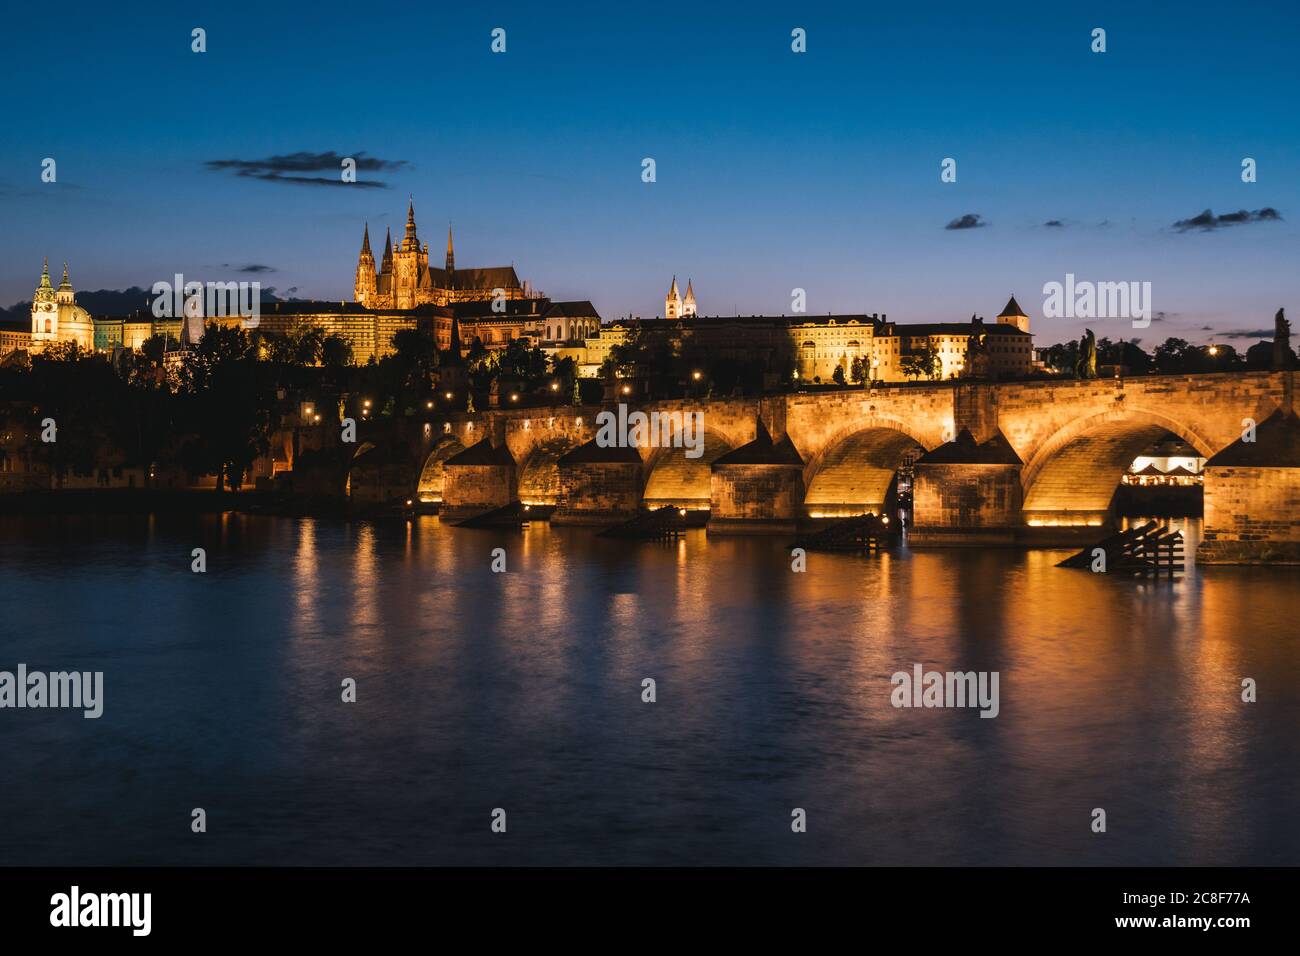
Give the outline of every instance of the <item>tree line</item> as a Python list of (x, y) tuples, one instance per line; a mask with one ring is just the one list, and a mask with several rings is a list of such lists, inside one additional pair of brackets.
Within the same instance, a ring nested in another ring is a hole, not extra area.
[[(519, 404), (551, 402), (572, 397), (576, 369), (572, 360), (551, 361), (540, 348), (518, 340), (499, 352), (490, 352), (475, 339), (464, 358), (440, 351), (432, 328), (404, 329), (394, 334), (391, 353), (362, 365), (353, 364), (350, 343), (315, 326), (302, 326), (282, 334), (209, 322), (199, 343), (182, 351), (174, 340), (155, 335), (135, 351), (92, 352), (71, 343), (54, 343), (24, 360), (11, 359), (0, 366), (0, 455), (29, 454), (46, 463), (55, 477), (125, 466), (173, 465), (193, 476), (216, 475), (218, 489), (242, 487), (255, 460), (269, 451), (271, 435), (288, 418), (300, 421), (303, 402), (312, 404), (312, 424), (335, 425), (343, 418), (407, 417), (462, 410), (476, 402), (484, 408), (494, 384), (504, 383)], [(450, 393), (438, 383), (443, 362), (466, 367), (469, 385)], [(41, 441), (42, 421), (55, 423), (55, 441)]]

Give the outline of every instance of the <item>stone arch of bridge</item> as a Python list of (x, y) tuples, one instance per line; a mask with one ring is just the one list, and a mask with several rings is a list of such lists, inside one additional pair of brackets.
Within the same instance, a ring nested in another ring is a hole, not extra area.
[(642, 502), (651, 508), (667, 506), (683, 507), (695, 510), (709, 510), (711, 498), (711, 465), (717, 458), (736, 447), (734, 440), (723, 432), (706, 427), (703, 431), (702, 448), (693, 440), (700, 453), (698, 457), (687, 457), (694, 450), (686, 446), (685, 440), (678, 441), (676, 433), (669, 446), (651, 448), (643, 466)]
[(375, 443), (364, 441), (357, 445), (356, 449), (348, 460), (344, 485), (344, 494), (349, 498), (352, 494), (352, 473), (361, 458), (376, 448)]
[(448, 459), (465, 450), (465, 446), (457, 436), (445, 432), (438, 439), (426, 455), (417, 480), (416, 496), (422, 503), (442, 502), (443, 488), (443, 465)]
[(872, 416), (858, 421), (831, 437), (819, 451), (806, 460), (804, 471), (804, 510), (811, 517), (834, 517), (881, 511), (898, 469), (908, 455), (926, 451), (925, 444), (905, 422), (878, 416)]
[(1078, 524), (1102, 524), (1123, 475), (1137, 455), (1169, 433), (1177, 436), (1207, 459), (1219, 450), (1193, 427), (1153, 409), (1129, 406), (1112, 409), (1075, 420), (1046, 438), (1029, 456), (1022, 470), (1023, 510), (1026, 523), (1033, 525)]
[(533, 443), (523, 461), (519, 463), (518, 490), (517, 496), (522, 503), (533, 505), (555, 505), (559, 491), (559, 469), (558, 462), (561, 457), (583, 443), (583, 434), (571, 432), (563, 432)]

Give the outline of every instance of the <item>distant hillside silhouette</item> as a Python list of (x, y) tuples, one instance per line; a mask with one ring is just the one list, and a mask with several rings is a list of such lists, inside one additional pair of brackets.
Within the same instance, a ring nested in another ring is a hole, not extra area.
[[(150, 308), (154, 297), (149, 289), (135, 286), (126, 289), (116, 290), (107, 289), (76, 292), (75, 302), (93, 316), (125, 316), (138, 310)], [(0, 325), (29, 325), (31, 317), (31, 300), (22, 300), (7, 308), (0, 308)], [(274, 288), (261, 288), (261, 302), (300, 301), (295, 297), (282, 298), (278, 296)]]

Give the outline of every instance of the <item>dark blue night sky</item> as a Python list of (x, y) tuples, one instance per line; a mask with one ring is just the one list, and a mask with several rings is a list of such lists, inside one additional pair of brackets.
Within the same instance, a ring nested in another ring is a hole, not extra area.
[[(1205, 340), (1268, 328), (1279, 305), (1300, 310), (1300, 123), (1296, 106), (1300, 12), (1294, 4), (729, 4), (370, 4), (324, 0), (290, 13), (280, 4), (11, 4), (4, 13), (5, 117), (0, 133), (0, 304), (30, 297), (44, 256), (69, 263), (78, 290), (148, 285), (179, 272), (200, 280), (256, 277), (283, 295), (348, 300), (364, 221), (380, 245), (386, 225), (400, 230), (412, 194), (422, 237), (440, 259), (449, 221), (455, 224), (458, 266), (515, 264), (521, 276), (555, 298), (591, 298), (604, 317), (659, 314), (670, 277), (693, 278), (702, 313), (790, 312), (790, 289), (806, 288), (809, 311), (885, 312), (898, 321), (966, 320), (973, 311), (993, 317), (1013, 291), (1033, 317), (1039, 344), (1078, 334), (1084, 322), (1042, 319), (1042, 284), (1065, 278), (1151, 281), (1158, 321), (1144, 332), (1101, 324), (1098, 335)], [(384, 188), (288, 182), (289, 175), (337, 179), (336, 168), (285, 174), (261, 161), (301, 152), (373, 157), (389, 167), (360, 174)], [(1217, 214), (1275, 208), (1282, 220), (1176, 229), (1208, 208)], [(58, 160), (58, 183), (40, 182), (42, 158)], [(791, 53), (790, 30), (807, 29), (808, 53)], [(206, 28), (208, 52), (191, 53), (190, 30)], [(1258, 183), (1241, 182), (1242, 157), (1258, 161)], [(1107, 53), (1090, 52), (1092, 28), (1107, 29)], [(957, 183), (939, 182), (944, 157), (957, 159)], [(507, 53), (489, 51), (492, 28), (507, 30)], [(657, 183), (641, 183), (642, 157), (657, 160)], [(945, 229), (968, 214), (985, 226)]]

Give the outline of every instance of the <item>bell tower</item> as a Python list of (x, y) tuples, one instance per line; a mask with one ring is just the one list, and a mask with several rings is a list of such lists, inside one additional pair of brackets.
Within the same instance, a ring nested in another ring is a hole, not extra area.
[(682, 302), (682, 317), (694, 317), (697, 313), (697, 305), (695, 296), (693, 289), (692, 281), (688, 278), (688, 285), (685, 296)]
[(664, 317), (667, 319), (678, 319), (682, 317), (683, 301), (676, 280), (675, 276), (673, 276), (669, 292), (665, 300), (665, 308)]
[(65, 261), (61, 283), (56, 292), (56, 302), (61, 305), (75, 305), (75, 294), (69, 279), (68, 267)]
[(32, 308), (32, 338), (33, 350), (39, 350), (45, 343), (57, 341), (58, 335), (59, 294), (51, 285), (48, 270), (48, 257), (44, 263), (40, 281), (33, 295)]

